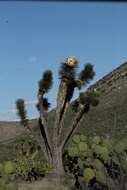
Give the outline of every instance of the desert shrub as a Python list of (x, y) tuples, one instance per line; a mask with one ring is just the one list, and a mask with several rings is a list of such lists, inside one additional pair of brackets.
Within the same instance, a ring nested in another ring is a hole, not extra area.
[(47, 173), (52, 169), (50, 165), (49, 164), (44, 162), (40, 160), (35, 160), (30, 157), (19, 157), (15, 160), (16, 166), (16, 176), (21, 178), (21, 179), (30, 181), (32, 180), (36, 180), (41, 177), (44, 177), (46, 173)]
[(2, 177), (1, 175), (0, 182), (0, 190), (18, 190), (17, 185), (13, 178), (8, 174), (6, 174), (4, 173)]
[(15, 153), (16, 151), (16, 156), (22, 156), (20, 157), (24, 156), (28, 156), (28, 157), (33, 155), (35, 152), (35, 151), (40, 150), (40, 147), (39, 147), (37, 142), (30, 138), (22, 138), (18, 140), (17, 140), (13, 148), (14, 148)]
[(15, 164), (11, 161), (6, 161), (4, 164), (4, 173), (7, 174), (11, 174), (15, 173), (16, 169)]
[(0, 190), (17, 190), (17, 186), (15, 180), (15, 174), (16, 170), (15, 163), (11, 161), (6, 161), (2, 163), (0, 163), (1, 172), (0, 170)]
[(18, 190), (18, 188), (15, 182), (7, 182), (3, 179), (1, 177), (0, 182), (0, 190)]

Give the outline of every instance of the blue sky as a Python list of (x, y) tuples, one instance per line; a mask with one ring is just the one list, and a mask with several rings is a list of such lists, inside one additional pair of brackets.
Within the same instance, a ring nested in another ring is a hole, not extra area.
[(16, 98), (24, 98), (26, 102), (28, 111), (30, 118), (38, 115), (35, 108), (36, 97), (38, 85), (38, 81), (41, 77), (43, 71), (47, 69), (52, 69), (54, 76), (54, 85), (52, 90), (48, 96), (52, 104), (52, 108), (55, 104), (55, 100), (57, 89), (59, 84), (57, 70), (59, 68), (59, 64), (66, 56), (74, 55), (78, 58), (81, 69), (85, 63), (90, 62), (94, 64), (96, 72), (96, 76), (94, 82), (127, 60), (127, 3), (83, 3), (79, 2), (75, 3), (39, 2), (27, 2), (0, 2), (0, 101), (0, 120), (16, 120), (15, 105)]

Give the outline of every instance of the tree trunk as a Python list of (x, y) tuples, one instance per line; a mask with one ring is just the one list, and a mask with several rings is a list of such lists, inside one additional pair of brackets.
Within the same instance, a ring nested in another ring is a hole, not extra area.
[(57, 149), (57, 152), (52, 151), (54, 152), (53, 153), (52, 156), (53, 154), (52, 161), (53, 169), (52, 174), (53, 172), (54, 177), (59, 178), (59, 179), (65, 176), (65, 173), (63, 165), (62, 155), (62, 151), (59, 147), (55, 148)]

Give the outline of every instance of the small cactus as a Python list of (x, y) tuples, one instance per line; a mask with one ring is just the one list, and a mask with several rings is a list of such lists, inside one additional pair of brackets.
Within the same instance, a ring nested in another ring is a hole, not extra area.
[(92, 143), (96, 144), (99, 144), (100, 142), (100, 137), (99, 136), (95, 136), (94, 138), (93, 136)]
[(85, 135), (81, 134), (80, 136), (80, 140), (84, 142), (88, 139), (87, 138)]
[(69, 156), (73, 156), (71, 157), (78, 156), (79, 155), (79, 151), (77, 147), (69, 147), (68, 150)]
[(82, 142), (81, 141), (78, 145), (79, 151), (84, 152), (85, 151), (86, 152), (88, 147), (86, 143)]
[(93, 164), (97, 170), (102, 170), (104, 167), (103, 163), (98, 159), (95, 159), (93, 162)]
[(103, 146), (97, 145), (94, 147), (94, 153), (95, 151), (96, 155), (103, 159), (105, 161), (109, 159), (109, 152), (107, 148)]
[(83, 173), (84, 178), (85, 182), (89, 183), (91, 179), (92, 180), (95, 176), (95, 174), (94, 170), (93, 170), (90, 168), (86, 168)]
[(98, 171), (96, 171), (96, 180), (102, 184), (106, 184), (106, 176), (104, 172), (100, 170)]
[(116, 143), (116, 144), (114, 148), (117, 153), (122, 153), (123, 152), (125, 148), (125, 144), (123, 142), (120, 142)]
[(72, 140), (73, 140), (74, 143), (78, 144), (80, 141), (80, 135), (76, 134), (77, 135), (74, 135)]

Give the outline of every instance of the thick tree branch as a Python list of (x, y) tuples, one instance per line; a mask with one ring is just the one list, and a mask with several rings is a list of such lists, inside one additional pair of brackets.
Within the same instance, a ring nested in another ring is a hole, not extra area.
[(60, 84), (58, 93), (57, 98), (56, 114), (55, 119), (54, 134), (54, 135), (58, 135), (55, 133), (58, 133), (59, 129), (59, 124), (61, 116), (61, 113), (65, 102), (67, 91), (67, 86), (66, 81), (63, 80), (62, 79)]
[(74, 89), (77, 87), (81, 86), (83, 83), (83, 81), (76, 79), (78, 80), (74, 80), (68, 87), (66, 97), (62, 111), (61, 116), (61, 118), (59, 126), (59, 134), (61, 137), (62, 130), (64, 126), (64, 122), (66, 115), (69, 105), (70, 102), (72, 98), (74, 93)]
[(66, 135), (62, 142), (60, 146), (61, 146), (62, 150), (64, 148), (70, 138), (74, 133), (79, 126), (80, 123), (82, 118), (83, 118), (83, 116), (86, 111), (86, 105), (80, 105), (80, 109), (75, 118), (71, 126), (69, 132), (68, 130), (67, 137)]
[(70, 84), (67, 89), (67, 91), (64, 104), (61, 115), (60, 119), (59, 128), (59, 134), (61, 137), (62, 130), (64, 126), (64, 122), (66, 117), (67, 109), (68, 111), (69, 104), (73, 96), (75, 87), (77, 87), (77, 80), (76, 80), (71, 83)]
[(49, 159), (48, 153), (47, 155), (47, 150), (45, 144), (44, 138), (42, 138), (42, 135), (40, 130), (39, 129), (39, 134), (35, 135), (35, 138), (41, 148), (42, 152), (43, 152), (45, 157), (47, 161), (51, 161)]
[(43, 97), (42, 95), (38, 95), (38, 101), (40, 114), (39, 123), (40, 128), (42, 136), (44, 140), (47, 152), (48, 156), (49, 154), (51, 158), (52, 157), (51, 142), (49, 136), (48, 130), (46, 124), (47, 124), (46, 117), (46, 111), (44, 111), (43, 104), (42, 100), (43, 102)]
[(59, 129), (58, 133), (61, 138), (61, 136), (62, 131), (64, 124), (64, 123), (66, 116), (67, 111), (69, 106), (69, 102), (65, 102), (64, 108), (63, 111), (61, 118), (61, 120), (59, 124)]

